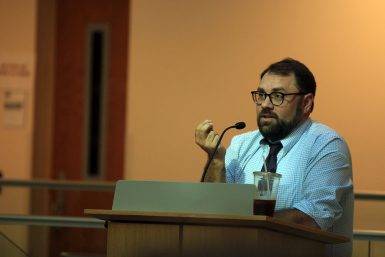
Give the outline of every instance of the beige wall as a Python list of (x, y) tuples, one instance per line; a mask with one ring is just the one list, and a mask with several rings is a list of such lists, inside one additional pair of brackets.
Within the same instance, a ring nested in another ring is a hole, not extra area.
[[(240, 120), (247, 122), (247, 130), (256, 129), (254, 107), (249, 92), (256, 87), (258, 73), (270, 63), (288, 56), (302, 60), (314, 73), (318, 83), (315, 110), (311, 117), (334, 128), (344, 136), (349, 144), (353, 158), (355, 190), (385, 190), (385, 162), (383, 157), (385, 153), (385, 80), (383, 76), (385, 69), (385, 2), (372, 0), (365, 2), (356, 0), (322, 1), (299, 0), (295, 1), (213, 0), (181, 1), (133, 0), (131, 8), (129, 67), (126, 152), (126, 179), (174, 180), (179, 181), (198, 181), (206, 157), (194, 144), (194, 129), (198, 122), (207, 118), (213, 119), (218, 130)], [(356, 215), (361, 220), (356, 222), (356, 228), (365, 228), (365, 220), (380, 220), (381, 228), (385, 229), (380, 215), (372, 219), (376, 208), (362, 213), (361, 203), (356, 203)], [(234, 131), (226, 136), (225, 144), (234, 135)]]
[(128, 124), (126, 176), (133, 179), (198, 180), (205, 157), (194, 144), (194, 128), (199, 121), (208, 118), (213, 119), (219, 130), (239, 120), (247, 121), (247, 130), (256, 129), (255, 113), (249, 92), (255, 88), (259, 72), (270, 63), (289, 56), (299, 59), (309, 66), (316, 76), (318, 88), (313, 118), (329, 125), (341, 133), (349, 143), (353, 158), (356, 189), (385, 190), (385, 177), (383, 156), (385, 152), (385, 82), (382, 75), (385, 70), (385, 14), (385, 1), (308, 1), (304, 0), (290, 1), (225, 1), (221, 0), (201, 1), (180, 1), (132, 0), (128, 104), (127, 118)]
[[(30, 176), (31, 154), (33, 110), (34, 87), (35, 45), (35, 20), (36, 16), (35, 11), (35, 1), (31, 0), (22, 0), (16, 1), (0, 0), (0, 72), (0, 98), (1, 102), (0, 115), (0, 156), (0, 169), (3, 169), (4, 176), (10, 178), (25, 178)], [(19, 93), (24, 96), (24, 115), (20, 124), (11, 124), (6, 121), (6, 112), (4, 107), (5, 95), (7, 91), (14, 93)], [(26, 75), (22, 75), (19, 68), (25, 64)], [(17, 69), (8, 68), (14, 64), (17, 65)]]
[[(34, 82), (35, 76), (34, 72), (36, 27), (36, 9), (36, 0), (0, 0), (0, 65), (8, 65), (10, 64), (25, 65), (28, 75), (22, 75), (18, 72), (8, 72), (4, 75), (4, 68), (0, 75), (0, 170), (2, 170), (5, 178), (30, 179), (31, 175), (32, 138), (34, 87)], [(12, 188), (8, 187), (3, 189), (0, 194), (0, 213), (9, 213), (26, 214), (29, 210), (29, 191), (25, 189)], [(13, 125), (5, 121), (7, 115), (4, 107), (5, 95), (6, 91), (19, 94), (24, 96), (23, 116), (22, 123)], [(27, 228), (24, 226), (9, 226), (1, 225), (0, 230), (22, 247), (25, 250), (27, 246)], [(11, 252), (6, 249), (7, 245), (1, 245), (0, 248), (3, 252)]]

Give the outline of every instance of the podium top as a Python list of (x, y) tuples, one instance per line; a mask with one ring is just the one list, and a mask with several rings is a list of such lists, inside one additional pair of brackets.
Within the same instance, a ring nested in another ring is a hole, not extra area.
[(276, 231), (318, 241), (323, 243), (330, 244), (346, 243), (350, 241), (350, 239), (344, 236), (310, 227), (281, 220), (271, 217), (256, 215), (236, 215), (214, 214), (182, 213), (151, 212), (133, 211), (98, 210), (95, 209), (85, 209), (84, 213), (102, 220), (114, 222), (136, 222), (169, 224), (188, 225), (203, 225), (240, 227), (259, 228)]

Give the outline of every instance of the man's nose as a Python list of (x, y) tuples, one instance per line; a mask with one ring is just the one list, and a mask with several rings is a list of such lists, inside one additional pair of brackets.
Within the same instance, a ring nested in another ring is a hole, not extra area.
[(261, 106), (263, 109), (270, 108), (268, 109), (273, 109), (274, 107), (274, 106), (271, 101), (270, 98), (270, 96), (266, 96), (266, 97), (262, 103)]

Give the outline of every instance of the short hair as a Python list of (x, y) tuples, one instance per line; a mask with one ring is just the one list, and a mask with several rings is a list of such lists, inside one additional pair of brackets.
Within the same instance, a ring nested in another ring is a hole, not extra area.
[(312, 93), (315, 97), (316, 89), (316, 82), (314, 77), (311, 71), (302, 63), (294, 59), (290, 58), (286, 58), (278, 62), (272, 64), (261, 73), (260, 78), (262, 79), (266, 73), (271, 73), (276, 75), (289, 76), (290, 74), (294, 74), (296, 81), (297, 85), (301, 92), (308, 93)]

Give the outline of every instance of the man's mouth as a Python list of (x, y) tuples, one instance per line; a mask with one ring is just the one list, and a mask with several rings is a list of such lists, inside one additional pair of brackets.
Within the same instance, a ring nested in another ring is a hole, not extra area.
[(275, 118), (275, 116), (273, 115), (261, 115), (262, 118)]
[(262, 122), (267, 122), (272, 120), (276, 118), (270, 116), (269, 117), (265, 116), (262, 116), (261, 119)]
[(260, 114), (260, 122), (265, 123), (269, 123), (273, 120), (277, 119), (277, 118), (274, 114), (270, 114), (264, 113), (266, 114)]
[(262, 118), (277, 118), (275, 114), (271, 113), (261, 113), (260, 116)]

